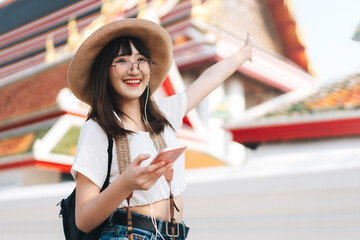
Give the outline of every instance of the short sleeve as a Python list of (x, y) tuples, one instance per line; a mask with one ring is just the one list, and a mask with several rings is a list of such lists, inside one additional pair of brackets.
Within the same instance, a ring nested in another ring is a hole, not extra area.
[(106, 134), (100, 126), (94, 121), (90, 119), (91, 120), (86, 121), (81, 130), (80, 135), (77, 146), (74, 163), (71, 169), (71, 173), (75, 180), (78, 172), (79, 172), (90, 179), (93, 182), (101, 189), (106, 177), (107, 171), (108, 155), (107, 151), (108, 145), (108, 139)]
[(178, 131), (181, 127), (183, 123), (183, 117), (184, 117), (187, 105), (187, 96), (185, 92), (181, 92), (179, 93), (174, 95), (166, 98), (161, 99), (157, 101), (157, 104), (160, 110), (165, 116), (172, 126), (174, 127), (175, 131)]

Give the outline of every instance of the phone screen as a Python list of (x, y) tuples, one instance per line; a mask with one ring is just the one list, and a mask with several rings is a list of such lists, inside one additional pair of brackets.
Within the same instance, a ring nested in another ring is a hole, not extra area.
[(158, 154), (151, 163), (152, 164), (156, 163), (160, 161), (164, 161), (167, 163), (173, 162), (177, 160), (180, 155), (184, 152), (187, 147), (186, 145), (182, 145), (174, 147), (168, 148), (167, 148), (159, 152)]

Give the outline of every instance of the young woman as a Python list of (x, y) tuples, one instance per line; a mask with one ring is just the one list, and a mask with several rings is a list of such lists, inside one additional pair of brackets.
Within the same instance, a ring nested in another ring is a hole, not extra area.
[[(180, 145), (175, 134), (181, 126), (183, 117), (213, 90), (229, 77), (240, 66), (252, 57), (252, 45), (249, 35), (244, 46), (237, 52), (209, 68), (183, 92), (155, 102), (150, 95), (160, 86), (167, 75), (172, 63), (172, 42), (168, 33), (160, 26), (150, 21), (139, 19), (124, 19), (107, 24), (92, 34), (78, 49), (69, 67), (68, 78), (70, 88), (77, 97), (91, 106), (88, 119), (82, 128), (79, 140), (74, 164), (71, 171), (76, 181), (76, 223), (79, 229), (88, 233), (109, 217), (109, 221), (99, 239), (185, 239), (188, 229), (182, 220), (183, 212), (182, 194), (186, 187), (184, 175), (184, 154), (173, 163), (165, 164), (164, 160), (154, 164), (149, 163), (162, 148)], [(108, 136), (115, 140), (113, 151), (114, 160), (111, 167), (110, 184), (104, 191), (99, 192), (106, 178)], [(126, 209), (131, 213), (132, 227), (129, 223)]]

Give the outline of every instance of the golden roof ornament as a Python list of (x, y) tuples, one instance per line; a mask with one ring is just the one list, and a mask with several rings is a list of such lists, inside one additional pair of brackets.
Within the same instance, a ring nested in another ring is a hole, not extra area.
[(50, 34), (47, 36), (46, 43), (46, 52), (45, 61), (46, 63), (50, 63), (55, 62), (57, 56), (54, 45), (53, 40), (53, 36), (54, 35)]
[(71, 17), (69, 20), (68, 25), (68, 34), (67, 45), (65, 51), (68, 52), (76, 50), (80, 45), (83, 41), (83, 38), (81, 34), (80, 35), (76, 26), (76, 22), (75, 17)]
[(192, 18), (201, 20), (208, 23), (211, 23), (211, 17), (212, 13), (216, 11), (221, 4), (221, 1), (219, 0), (209, 0), (203, 3), (202, 2), (201, 0), (191, 0), (192, 5), (191, 16)]
[(162, 7), (164, 4), (164, 0), (153, 0), (152, 3), (153, 8), (158, 12)]
[(147, 11), (147, 5), (146, 0), (139, 0), (138, 3), (137, 8), (138, 6), (138, 11), (137, 18), (141, 18), (141, 19), (145, 18), (145, 15)]
[(109, 21), (113, 21), (111, 20), (121, 17), (123, 15), (123, 11), (124, 5), (125, 4), (127, 0), (112, 0), (111, 11), (111, 13), (109, 17)]
[(138, 5), (138, 13), (137, 18), (140, 18), (150, 20), (159, 24), (160, 24), (160, 19), (167, 14), (176, 6), (179, 1), (180, 0), (155, 0), (151, 1), (148, 5), (146, 0), (139, 0)]
[(124, 0), (102, 0), (102, 4), (100, 12), (100, 16), (94, 20), (84, 29), (83, 34), (83, 35), (85, 39), (98, 29), (104, 25), (112, 21), (113, 19), (122, 14), (122, 10), (123, 6), (126, 1)]
[(126, 0), (102, 0), (103, 3), (100, 11), (101, 13), (101, 15), (104, 19), (105, 23), (107, 23), (111, 21), (115, 18), (120, 15), (122, 15), (123, 6), (126, 2)]
[(53, 35), (48, 35), (46, 42), (46, 51), (45, 62), (55, 62), (58, 55), (76, 50), (82, 43), (86, 38), (99, 28), (116, 18), (122, 15), (123, 11), (123, 7), (127, 0), (102, 0), (102, 6), (100, 11), (100, 15), (94, 20), (85, 28), (80, 32), (77, 29), (75, 16), (71, 17), (68, 22), (68, 37), (66, 46), (60, 52), (56, 53), (55, 48), (53, 42)]

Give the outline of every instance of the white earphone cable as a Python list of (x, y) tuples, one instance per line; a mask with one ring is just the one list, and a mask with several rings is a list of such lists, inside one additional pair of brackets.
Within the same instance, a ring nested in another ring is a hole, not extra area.
[[(164, 238), (158, 229), (157, 226), (156, 218), (155, 213), (153, 208), (153, 204), (152, 203), (148, 204), (150, 205), (151, 215), (151, 220), (153, 225), (155, 229), (156, 235), (155, 234), (155, 239), (157, 239), (158, 235), (160, 236), (162, 240), (166, 240)], [(148, 199), (149, 203), (150, 202), (148, 194), (146, 192), (146, 195)]]
[[(156, 234), (155, 239), (157, 239), (159, 234), (162, 240), (166, 240), (164, 238), (158, 229), (156, 219), (155, 213), (153, 207), (153, 205), (150, 200), (148, 194), (148, 192), (146, 192), (146, 195), (150, 206), (151, 216), (151, 220), (153, 225), (155, 229)], [(149, 86), (147, 86), (147, 96), (146, 98), (144, 110), (145, 120), (150, 129), (155, 136), (156, 141), (158, 150), (159, 152), (159, 143), (156, 135), (153, 131), (149, 123), (148, 124), (147, 113), (147, 106), (149, 95)], [(114, 114), (119, 121), (126, 126), (121, 119), (116, 113), (117, 112), (113, 111)]]

